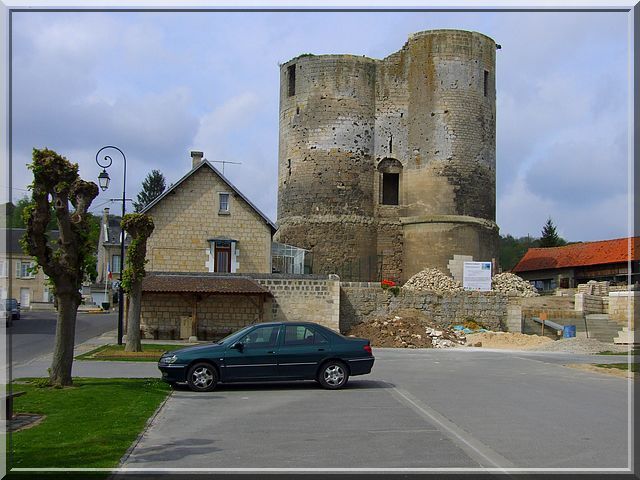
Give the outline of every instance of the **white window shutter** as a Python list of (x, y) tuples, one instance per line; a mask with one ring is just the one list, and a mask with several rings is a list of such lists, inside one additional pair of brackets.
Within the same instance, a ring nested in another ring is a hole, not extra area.
[(15, 277), (17, 278), (21, 278), (21, 263), (20, 261), (16, 261), (16, 272)]

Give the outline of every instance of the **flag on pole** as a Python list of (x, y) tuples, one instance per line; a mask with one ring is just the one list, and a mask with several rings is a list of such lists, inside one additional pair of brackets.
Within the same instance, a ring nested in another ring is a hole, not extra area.
[(107, 277), (110, 281), (113, 278), (110, 266), (110, 265), (109, 261), (107, 264)]

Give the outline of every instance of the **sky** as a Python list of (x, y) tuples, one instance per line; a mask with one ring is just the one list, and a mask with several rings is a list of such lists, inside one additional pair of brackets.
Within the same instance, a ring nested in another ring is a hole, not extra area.
[[(96, 152), (105, 145), (117, 145), (127, 157), (127, 198), (135, 199), (144, 178), (153, 169), (161, 170), (170, 185), (191, 169), (190, 150), (202, 150), (206, 159), (241, 163), (225, 165), (225, 176), (273, 221), (277, 221), (277, 185), (279, 65), (302, 53), (325, 54), (347, 53), (381, 59), (401, 49), (411, 33), (428, 29), (451, 28), (478, 31), (491, 37), (503, 47), (496, 52), (497, 126), (497, 221), (502, 235), (538, 236), (548, 217), (552, 219), (562, 237), (573, 242), (625, 237), (629, 233), (628, 151), (629, 119), (629, 37), (627, 13), (613, 12), (80, 12), (14, 12), (12, 18), (12, 132), (13, 202), (28, 194), (27, 185), (33, 180), (27, 167), (33, 148), (51, 148), (79, 165), (81, 177), (97, 182)], [(122, 196), (122, 161), (114, 151), (114, 164), (109, 170), (112, 186), (93, 201), (91, 211), (99, 214), (105, 206), (118, 213), (122, 203), (109, 201)], [(2, 201), (7, 201), (7, 184), (2, 184)]]

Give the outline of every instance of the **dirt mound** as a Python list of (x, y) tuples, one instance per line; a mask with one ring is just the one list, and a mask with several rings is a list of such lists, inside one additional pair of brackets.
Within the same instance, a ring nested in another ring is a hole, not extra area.
[(432, 291), (441, 295), (455, 293), (463, 290), (462, 285), (451, 277), (437, 269), (424, 269), (411, 277), (404, 285), (402, 288), (404, 289), (416, 291)]
[(455, 331), (435, 325), (422, 311), (411, 309), (401, 309), (368, 322), (361, 323), (351, 328), (346, 334), (366, 338), (370, 340), (373, 347), (416, 348), (447, 348), (464, 344), (467, 336), (461, 331)]
[(471, 346), (488, 348), (507, 349), (535, 349), (554, 341), (549, 338), (536, 335), (531, 335), (519, 333), (501, 332), (484, 332), (480, 333), (467, 334), (467, 346)]
[(533, 297), (539, 295), (535, 287), (528, 282), (517, 275), (506, 272), (494, 276), (492, 279), (492, 290), (511, 295), (525, 297)]

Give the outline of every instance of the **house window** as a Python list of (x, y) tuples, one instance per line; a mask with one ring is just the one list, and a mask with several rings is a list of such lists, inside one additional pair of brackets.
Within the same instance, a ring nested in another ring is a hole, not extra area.
[(121, 271), (121, 259), (120, 255), (112, 255), (112, 259), (111, 263), (112, 273), (118, 273), (118, 275)]
[(226, 214), (230, 213), (230, 207), (229, 200), (230, 196), (229, 193), (219, 193), (219, 213)]
[(288, 74), (288, 96), (290, 97), (295, 95), (295, 89), (296, 69), (296, 65), (294, 64), (289, 66), (288, 66), (287, 70)]
[(227, 273), (231, 272), (231, 246), (229, 242), (224, 242), (216, 241), (214, 249), (214, 262), (215, 260), (214, 271), (216, 272), (223, 273)]
[(36, 267), (34, 262), (16, 261), (16, 278), (34, 278), (36, 273), (32, 270)]

